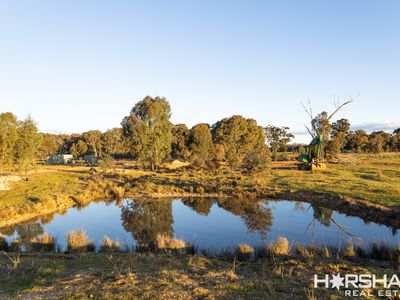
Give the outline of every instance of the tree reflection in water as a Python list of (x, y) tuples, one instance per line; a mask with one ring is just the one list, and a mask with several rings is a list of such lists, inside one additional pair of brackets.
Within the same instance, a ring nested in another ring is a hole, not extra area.
[(246, 225), (249, 233), (259, 233), (263, 241), (265, 241), (267, 234), (271, 229), (273, 221), (273, 218), (271, 210), (267, 205), (267, 203), (254, 200), (236, 199), (218, 199), (218, 206), (225, 210), (230, 212), (235, 215), (240, 217)]
[(333, 210), (321, 207), (311, 204), (311, 206), (313, 209), (313, 215), (314, 219), (318, 221), (321, 224), (328, 227), (330, 226), (330, 222), (332, 219)]
[(191, 208), (197, 213), (204, 216), (208, 216), (215, 201), (211, 198), (188, 198), (182, 200), (182, 203)]
[(45, 232), (44, 231), (43, 226), (39, 223), (27, 223), (29, 224), (25, 224), (17, 225), (16, 230), (17, 232), (22, 245), (25, 247), (27, 247), (31, 244), (31, 240), (36, 237), (37, 237)]
[[(121, 217), (123, 226), (125, 230), (131, 232), (132, 236), (138, 243), (139, 247), (147, 247), (152, 244), (158, 235), (162, 235), (173, 236), (173, 223), (172, 200), (136, 200), (127, 202), (122, 207), (122, 213)], [(250, 233), (259, 233), (262, 239), (266, 238), (267, 232), (272, 228), (272, 214), (270, 208), (264, 203), (256, 201), (233, 199), (216, 200), (219, 207), (241, 218), (247, 227)], [(197, 213), (201, 215), (206, 216), (210, 213), (214, 200), (210, 198), (188, 198), (182, 200), (182, 203), (191, 208)]]
[(36, 222), (25, 223), (10, 226), (5, 228), (1, 228), (0, 231), (0, 235), (13, 236), (16, 232), (21, 245), (28, 249), (32, 239), (39, 236), (45, 232), (41, 223), (36, 221)]
[[(272, 228), (272, 213), (269, 207), (267, 207), (265, 203), (257, 201), (238, 199), (218, 199), (216, 201), (219, 207), (241, 218), (244, 222), (247, 228), (250, 233), (259, 233), (264, 240), (267, 233)], [(181, 200), (185, 205), (191, 207), (195, 212), (206, 216), (210, 213), (214, 200), (210, 198), (192, 198)]]
[(133, 238), (137, 241), (139, 247), (147, 247), (153, 243), (158, 235), (162, 235), (173, 236), (173, 228), (172, 201), (162, 201), (136, 200), (127, 202), (122, 207), (121, 218), (124, 229), (132, 234)]
[(306, 232), (312, 224), (314, 228), (314, 222), (317, 221), (322, 225), (327, 226), (325, 227), (330, 227), (331, 223), (331, 222), (338, 227), (339, 231), (351, 237), (356, 237), (355, 235), (348, 231), (346, 229), (344, 225), (338, 223), (333, 217), (333, 210), (328, 208), (321, 207), (311, 204), (310, 206), (313, 210), (313, 219), (309, 226), (308, 226)]

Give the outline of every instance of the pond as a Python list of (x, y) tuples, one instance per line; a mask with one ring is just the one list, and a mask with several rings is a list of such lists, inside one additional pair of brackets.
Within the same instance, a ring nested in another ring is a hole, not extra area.
[(337, 246), (351, 239), (367, 244), (371, 242), (384, 242), (393, 246), (400, 242), (400, 236), (397, 231), (383, 225), (364, 222), (361, 218), (347, 216), (341, 213), (307, 203), (294, 201), (254, 201), (234, 199), (190, 199), (158, 200), (128, 200), (104, 202), (92, 202), (86, 207), (73, 207), (61, 214), (48, 215), (40, 219), (6, 228), (0, 229), (0, 233), (7, 236), (8, 241), (18, 236), (23, 246), (27, 247), (32, 238), (46, 232), (54, 236), (61, 248), (65, 250), (66, 234), (73, 230), (84, 229), (97, 246), (105, 235), (130, 248), (138, 245), (145, 245), (153, 241), (158, 234), (171, 235), (192, 243), (200, 249), (219, 250), (245, 243), (255, 246), (261, 246), (280, 236), (285, 236), (293, 243), (313, 244)]

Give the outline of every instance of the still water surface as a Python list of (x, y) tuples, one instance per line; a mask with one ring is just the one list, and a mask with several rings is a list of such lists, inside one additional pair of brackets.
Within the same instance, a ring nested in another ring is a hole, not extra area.
[(178, 238), (194, 243), (197, 247), (218, 250), (228, 247), (234, 247), (240, 243), (245, 243), (255, 246), (261, 246), (281, 235), (286, 236), (291, 242), (309, 244), (314, 243), (335, 246), (352, 238), (366, 243), (371, 242), (384, 242), (394, 245), (400, 242), (400, 235), (395, 231), (385, 226), (372, 223), (366, 223), (360, 218), (347, 216), (329, 209), (322, 208), (306, 203), (294, 201), (267, 201), (255, 202), (243, 200), (227, 199), (222, 200), (206, 199), (177, 199), (173, 200), (131, 200), (104, 202), (93, 202), (83, 208), (74, 207), (69, 209), (63, 214), (49, 215), (38, 220), (8, 228), (0, 229), (9, 239), (19, 236), (23, 245), (27, 245), (31, 238), (45, 232), (55, 236), (59, 245), (65, 249), (65, 235), (72, 230), (84, 229), (89, 236), (98, 246), (104, 235), (131, 247), (140, 244), (145, 245), (153, 240), (159, 234), (173, 235)]

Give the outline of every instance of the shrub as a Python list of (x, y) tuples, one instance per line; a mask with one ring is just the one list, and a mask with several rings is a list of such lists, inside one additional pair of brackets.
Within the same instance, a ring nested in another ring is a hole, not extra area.
[(394, 254), (395, 258), (395, 262), (398, 264), (400, 264), (400, 245), (397, 245), (396, 249), (395, 250), (395, 256)]
[(7, 242), (4, 237), (0, 235), (0, 251), (8, 251), (9, 247), (8, 243)]
[(185, 249), (187, 245), (185, 241), (177, 239), (173, 237), (166, 235), (157, 235), (155, 242), (155, 245), (157, 249), (164, 250), (176, 250)]
[(307, 259), (311, 259), (313, 257), (313, 253), (307, 249), (304, 245), (298, 245), (296, 248), (296, 253), (301, 256)]
[(356, 252), (354, 248), (354, 245), (352, 241), (349, 241), (346, 246), (344, 250), (343, 255), (346, 257), (354, 257), (356, 256)]
[(101, 251), (103, 252), (118, 251), (120, 248), (120, 242), (118, 241), (114, 241), (111, 239), (106, 235), (105, 235), (101, 243)]
[(321, 253), (323, 257), (328, 258), (330, 257), (330, 251), (327, 246), (323, 246), (321, 250)]
[(11, 243), (11, 249), (16, 252), (19, 252), (20, 251), (21, 243), (19, 239), (15, 238), (14, 238)]
[(55, 238), (52, 236), (46, 233), (32, 239), (31, 240), (31, 248), (36, 251), (54, 251), (56, 246)]
[(252, 256), (253, 256), (255, 252), (254, 248), (247, 244), (239, 244), (239, 245), (236, 250), (237, 259), (243, 261), (250, 260)]
[(288, 255), (289, 251), (289, 243), (286, 237), (278, 237), (278, 239), (277, 240), (272, 242), (267, 246), (268, 250), (271, 255)]
[(110, 188), (111, 193), (118, 199), (120, 199), (124, 197), (125, 193), (125, 188), (123, 186), (119, 186), (111, 185)]
[(392, 260), (392, 259), (394, 255), (393, 251), (392, 251), (387, 243), (383, 243), (379, 244), (375, 243), (372, 243), (370, 251), (370, 255), (372, 259), (381, 260)]
[(72, 231), (67, 234), (67, 241), (68, 251), (71, 252), (92, 251), (96, 250), (95, 249), (93, 241), (89, 239), (84, 230), (80, 230), (76, 231)]

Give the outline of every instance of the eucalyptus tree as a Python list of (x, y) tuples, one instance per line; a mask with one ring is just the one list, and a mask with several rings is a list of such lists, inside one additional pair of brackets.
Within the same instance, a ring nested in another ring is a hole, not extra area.
[(14, 162), (14, 157), (15, 145), (18, 137), (17, 132), (17, 118), (11, 112), (8, 112), (0, 114), (0, 169), (8, 169), (12, 167)]
[(256, 121), (252, 119), (246, 119), (238, 115), (236, 115), (229, 118), (226, 118), (213, 125), (212, 130), (213, 138), (214, 142), (218, 147), (222, 146), (225, 160), (233, 168), (243, 167), (246, 156), (257, 151), (265, 151), (266, 144), (265, 143), (264, 131), (262, 127), (257, 125)]
[(189, 140), (190, 132), (186, 125), (184, 124), (176, 124), (172, 129), (173, 140), (172, 145), (172, 157), (175, 159), (179, 159), (184, 160), (188, 159), (190, 155)]
[(18, 171), (25, 174), (26, 179), (28, 179), (28, 172), (35, 168), (39, 152), (39, 148), (41, 144), (42, 138), (38, 133), (38, 129), (35, 122), (30, 116), (23, 121), (18, 122), (17, 131), (17, 139), (15, 145), (15, 166)]
[(214, 158), (214, 146), (210, 129), (209, 124), (202, 123), (194, 126), (190, 131), (189, 144), (190, 144), (191, 154), (190, 158), (193, 163), (201, 167), (205, 167), (205, 166), (210, 164)]
[(103, 147), (102, 140), (102, 135), (101, 131), (97, 130), (93, 130), (85, 132), (82, 135), (82, 139), (84, 140), (88, 147), (88, 153), (93, 155), (97, 157), (102, 157), (102, 151)]
[(272, 152), (272, 156), (275, 160), (278, 151), (286, 151), (288, 143), (295, 137), (289, 131), (289, 127), (278, 127), (270, 125), (266, 127), (265, 126), (264, 130), (266, 141)]
[(171, 109), (168, 101), (164, 98), (158, 97), (154, 98), (147, 96), (133, 107), (129, 115), (123, 119), (122, 124), (124, 135), (131, 141), (131, 153), (138, 161), (150, 165), (153, 170), (162, 162), (170, 158), (171, 152), (171, 147), (173, 140), (172, 130), (173, 126), (170, 121), (171, 113)]
[(334, 157), (338, 155), (343, 149), (346, 143), (346, 138), (349, 133), (350, 129), (350, 124), (349, 120), (345, 119), (340, 119), (333, 123), (331, 127), (330, 139), (328, 143), (327, 152), (327, 153), (330, 157)]

